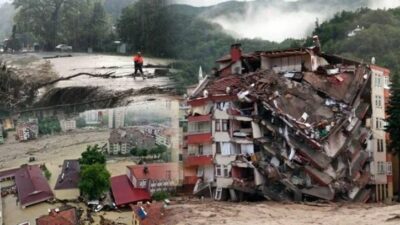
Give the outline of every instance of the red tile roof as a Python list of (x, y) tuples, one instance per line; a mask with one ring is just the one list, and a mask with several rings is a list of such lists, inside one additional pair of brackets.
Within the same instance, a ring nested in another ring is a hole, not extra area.
[(205, 89), (210, 93), (208, 94), (214, 95), (223, 94), (227, 94), (226, 91), (227, 87), (230, 87), (232, 91), (233, 90), (241, 85), (241, 80), (239, 76), (235, 75), (230, 75), (216, 80), (208, 85)]
[[(179, 180), (179, 167), (178, 163), (155, 163), (153, 164), (152, 164), (128, 166), (128, 168), (133, 176), (138, 180), (148, 180), (146, 179), (153, 180)], [(143, 172), (145, 167), (147, 167), (147, 173)]]
[(212, 134), (210, 133), (206, 133), (204, 134), (200, 134), (188, 135), (187, 138), (187, 143), (190, 144), (196, 144), (211, 143), (212, 141)]
[(15, 180), (17, 188), (18, 196), (21, 206), (25, 207), (30, 205), (48, 200), (54, 197), (53, 193), (46, 179), (43, 175), (42, 170), (36, 165), (26, 165), (16, 172), (15, 176)]
[(193, 166), (200, 166), (209, 165), (213, 164), (213, 157), (211, 156), (188, 156), (186, 160), (184, 161), (184, 165), (188, 167)]
[[(155, 203), (148, 205), (146, 204), (141, 206), (137, 205), (131, 205), (132, 210), (133, 212), (133, 216), (139, 220), (139, 225), (160, 225), (165, 223), (165, 212), (164, 208), (163, 203)], [(144, 209), (144, 210), (146, 212), (146, 216), (145, 216), (140, 212)]]
[(134, 187), (126, 175), (122, 175), (118, 176), (115, 176), (110, 179), (111, 183), (112, 194), (113, 194), (116, 205), (119, 206), (128, 204), (132, 203), (136, 203), (140, 201), (150, 201), (151, 197), (149, 193), (146, 189), (138, 188), (134, 188)]
[(69, 208), (71, 209), (64, 210), (57, 212), (53, 209), (49, 214), (49, 215), (42, 216), (36, 219), (36, 224), (39, 225), (77, 225), (78, 221), (77, 217), (76, 210), (75, 208)]
[(2, 171), (0, 171), (0, 180), (5, 179), (11, 177), (15, 177), (15, 173), (21, 168), (17, 168), (8, 170)]

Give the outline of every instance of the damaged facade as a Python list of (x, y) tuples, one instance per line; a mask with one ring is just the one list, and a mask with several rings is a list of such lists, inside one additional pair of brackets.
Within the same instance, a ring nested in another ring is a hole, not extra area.
[(193, 187), (193, 194), (212, 197), (217, 200), (229, 199), (234, 201), (262, 197), (273, 200), (291, 200), (300, 201), (306, 199), (341, 200), (364, 202), (369, 200), (382, 201), (393, 197), (390, 153), (386, 151), (387, 134), (383, 131), (385, 116), (385, 106), (388, 96), (388, 87), (387, 83), (390, 71), (375, 65), (369, 65), (321, 52), (318, 38), (314, 37), (315, 47), (243, 54), (239, 43), (231, 46), (231, 53), (217, 61), (220, 67), (213, 75), (201, 78), (197, 87), (189, 93), (188, 131), (186, 135), (187, 150), (184, 154), (184, 185)]

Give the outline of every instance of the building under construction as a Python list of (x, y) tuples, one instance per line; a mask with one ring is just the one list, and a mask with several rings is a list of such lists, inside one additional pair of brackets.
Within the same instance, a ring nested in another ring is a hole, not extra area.
[(193, 188), (194, 195), (209, 196), (217, 200), (229, 200), (236, 201), (263, 197), (267, 199), (279, 201), (290, 200), (296, 201), (321, 199), (330, 201), (341, 200), (358, 202), (381, 201), (393, 198), (392, 169), (391, 157), (386, 148), (388, 137), (384, 130), (385, 124), (385, 110), (389, 94), (389, 70), (372, 64), (367, 64), (324, 53), (321, 50), (318, 37), (314, 37), (315, 47), (272, 51), (261, 51), (248, 54), (242, 53), (240, 44), (232, 45), (230, 54), (218, 60), (219, 68), (204, 77), (200, 76), (198, 86), (189, 91), (187, 103), (190, 107), (188, 115), (188, 129), (185, 140), (187, 147), (184, 153), (184, 186)]

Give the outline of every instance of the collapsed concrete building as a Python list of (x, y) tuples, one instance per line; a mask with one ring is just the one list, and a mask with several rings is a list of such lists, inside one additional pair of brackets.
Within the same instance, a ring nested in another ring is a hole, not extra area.
[(184, 151), (184, 185), (191, 187), (195, 195), (210, 196), (217, 200), (242, 200), (262, 197), (267, 199), (279, 201), (292, 200), (296, 201), (321, 199), (330, 201), (341, 200), (358, 202), (381, 201), (392, 198), (393, 194), (392, 182), (391, 156), (386, 151), (387, 136), (384, 130), (385, 122), (385, 107), (388, 97), (390, 71), (384, 68), (351, 60), (321, 52), (319, 41), (315, 36), (315, 47), (250, 53), (243, 55), (240, 44), (232, 45), (230, 54), (216, 61), (220, 67), (209, 76), (200, 77), (197, 87), (188, 92), (188, 131), (185, 138), (187, 147)]

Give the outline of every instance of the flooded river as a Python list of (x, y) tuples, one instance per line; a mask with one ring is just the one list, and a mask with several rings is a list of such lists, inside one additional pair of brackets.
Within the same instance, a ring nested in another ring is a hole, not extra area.
[[(73, 53), (71, 57), (48, 59), (53, 66), (53, 69), (62, 77), (68, 76), (83, 72), (92, 73), (108, 73), (112, 72), (117, 76), (122, 77), (117, 79), (108, 79), (94, 78), (86, 76), (77, 77), (70, 80), (60, 82), (55, 86), (59, 87), (82, 86), (98, 86), (114, 90), (139, 89), (151, 86), (158, 86), (171, 84), (170, 80), (166, 77), (161, 77), (143, 80), (141, 77), (137, 77), (136, 80), (131, 77), (127, 77), (125, 76), (134, 72), (132, 57), (128, 56), (103, 55), (93, 54)], [(145, 58), (145, 64), (160, 65), (167, 65), (173, 61), (170, 60), (151, 58)], [(155, 69), (149, 68), (144, 68), (144, 73), (154, 73)], [(43, 53), (38, 56), (51, 56), (50, 54)]]

